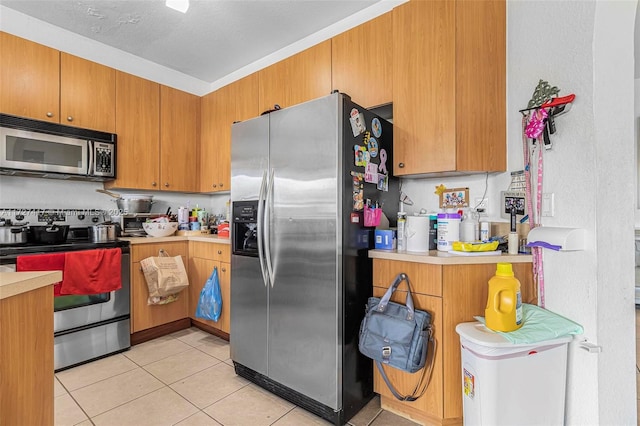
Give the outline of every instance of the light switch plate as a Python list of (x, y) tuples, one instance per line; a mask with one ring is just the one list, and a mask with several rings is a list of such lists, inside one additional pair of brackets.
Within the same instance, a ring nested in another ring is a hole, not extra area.
[(553, 217), (555, 213), (554, 197), (554, 193), (543, 193), (542, 198), (541, 215), (544, 217)]

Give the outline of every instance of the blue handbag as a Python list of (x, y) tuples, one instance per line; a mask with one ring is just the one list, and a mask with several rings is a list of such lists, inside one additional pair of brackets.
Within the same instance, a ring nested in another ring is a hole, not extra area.
[(213, 271), (201, 291), (195, 315), (196, 317), (217, 322), (219, 320), (222, 308), (222, 299), (217, 267), (214, 267)]
[[(429, 383), (435, 355), (435, 340), (432, 335), (431, 314), (414, 308), (409, 279), (405, 273), (400, 273), (395, 279), (382, 298), (369, 297), (364, 318), (361, 324), (359, 336), (359, 349), (362, 354), (374, 360), (386, 384), (397, 399), (404, 401), (414, 401), (424, 394)], [(423, 375), (411, 395), (401, 395), (390, 382), (382, 366), (387, 365), (413, 374), (423, 368)], [(407, 297), (404, 305), (390, 301), (392, 295), (403, 280), (407, 282)], [(427, 358), (429, 341), (432, 345), (431, 362), (429, 368), (425, 368)]]

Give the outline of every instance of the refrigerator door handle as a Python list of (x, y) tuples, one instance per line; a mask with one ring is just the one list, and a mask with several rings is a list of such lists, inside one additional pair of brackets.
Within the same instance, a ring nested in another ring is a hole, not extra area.
[(258, 253), (264, 285), (267, 287), (268, 281), (267, 271), (265, 267), (264, 242), (264, 232), (263, 227), (265, 212), (264, 206), (267, 175), (267, 170), (264, 170), (260, 189), (258, 202), (257, 233)]
[(271, 261), (270, 232), (271, 204), (273, 201), (273, 188), (275, 169), (271, 169), (268, 186), (267, 187), (267, 193), (265, 203), (264, 227), (265, 233), (265, 255), (268, 273), (268, 277), (273, 289), (274, 283), (274, 269)]

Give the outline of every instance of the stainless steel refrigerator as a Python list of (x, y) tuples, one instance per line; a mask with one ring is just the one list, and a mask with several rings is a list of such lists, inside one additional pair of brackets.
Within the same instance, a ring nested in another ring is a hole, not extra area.
[(231, 199), (232, 203), (231, 330), (230, 334), (231, 356), (237, 374), (302, 407), (336, 424), (344, 424), (373, 397), (372, 363), (358, 352), (358, 333), (367, 298), (372, 295), (372, 263), (367, 251), (374, 247), (374, 221), (365, 223), (365, 207), (375, 218), (376, 206), (394, 223), (399, 199), (398, 180), (392, 176), (392, 124), (355, 104), (344, 94), (334, 94), (232, 125)]

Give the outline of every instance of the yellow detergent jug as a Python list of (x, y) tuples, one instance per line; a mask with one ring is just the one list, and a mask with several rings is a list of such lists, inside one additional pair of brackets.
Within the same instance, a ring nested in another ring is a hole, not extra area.
[(497, 263), (496, 275), (489, 280), (488, 285), (488, 297), (485, 312), (485, 316), (486, 326), (490, 329), (495, 331), (508, 332), (519, 329), (523, 325), (522, 314), (522, 309), (521, 286), (519, 281), (514, 275), (511, 263)]

